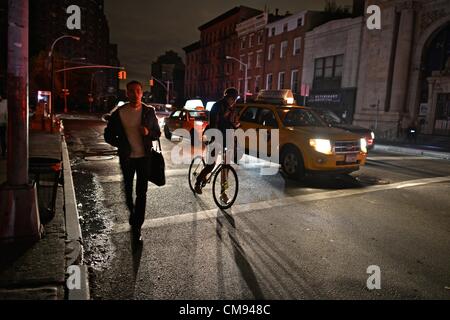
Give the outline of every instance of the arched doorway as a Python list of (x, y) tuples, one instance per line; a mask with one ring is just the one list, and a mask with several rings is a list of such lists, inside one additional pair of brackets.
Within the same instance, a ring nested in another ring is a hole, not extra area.
[(443, 94), (450, 92), (450, 80), (447, 85), (447, 79), (450, 75), (450, 15), (445, 15), (429, 24), (424, 28), (414, 47), (414, 53), (409, 88), (411, 88), (409, 95), (409, 111), (410, 119), (414, 119), (420, 127), (422, 133), (430, 135), (443, 135), (450, 136), (450, 118), (446, 119), (447, 109), (447, 101), (450, 97)]

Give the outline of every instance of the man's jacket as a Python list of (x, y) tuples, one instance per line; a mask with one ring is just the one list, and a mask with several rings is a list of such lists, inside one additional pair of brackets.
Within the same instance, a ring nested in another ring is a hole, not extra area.
[[(105, 141), (109, 144), (118, 148), (119, 156), (123, 159), (129, 158), (131, 153), (131, 147), (124, 128), (123, 127), (119, 112), (124, 106), (122, 106), (114, 111), (108, 118), (108, 124), (104, 132)], [(153, 141), (158, 140), (161, 135), (158, 118), (156, 117), (155, 108), (142, 104), (142, 125), (147, 128), (151, 133), (147, 136), (143, 136), (144, 148), (148, 156), (153, 146)]]
[(224, 117), (228, 109), (227, 100), (223, 99), (214, 104), (210, 112), (210, 123), (209, 127), (213, 129), (217, 129), (221, 131), (224, 137), (226, 137), (226, 129), (236, 129), (233, 120), (236, 115), (234, 110), (230, 112), (228, 117)]

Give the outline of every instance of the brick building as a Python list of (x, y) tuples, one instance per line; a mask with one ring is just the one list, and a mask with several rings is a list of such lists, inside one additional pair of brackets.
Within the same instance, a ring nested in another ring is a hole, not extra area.
[(7, 24), (8, 16), (8, 9), (7, 11), (8, 4), (8, 0), (0, 0), (0, 48), (2, 48), (0, 51), (0, 95), (6, 95), (6, 90), (7, 68), (7, 42), (8, 22)]
[[(274, 15), (264, 12), (237, 25), (236, 30), (238, 35), (239, 53), (235, 58), (247, 65), (247, 94), (252, 97), (264, 87), (265, 48), (267, 37), (266, 27), (268, 23), (284, 18), (285, 16)], [(242, 94), (245, 90), (245, 66), (237, 62), (234, 62), (236, 67), (240, 69), (239, 74), (237, 87)]]
[(302, 11), (266, 25), (267, 40), (265, 46), (264, 55), (265, 65), (264, 69), (263, 88), (270, 90), (283, 89), (291, 89), (299, 99), (302, 80), (304, 49), (304, 44), (306, 32), (321, 24), (324, 19), (322, 12), (306, 11)]
[(183, 49), (186, 55), (186, 61), (185, 84), (185, 97), (189, 99), (194, 98), (198, 95), (199, 91), (199, 80), (201, 72), (201, 66), (200, 62), (201, 58), (201, 50), (200, 41), (198, 41), (184, 48)]
[[(188, 64), (186, 75), (187, 79), (191, 79), (192, 75), (196, 74), (195, 68), (200, 67), (197, 77), (198, 85), (196, 92), (186, 87), (186, 92), (192, 96), (198, 96), (206, 100), (215, 100), (221, 98), (226, 87), (234, 86), (238, 86), (239, 70), (232, 61), (226, 59), (226, 55), (235, 57), (239, 55), (239, 48), (237, 39), (236, 26), (243, 21), (262, 13), (262, 11), (243, 6), (234, 8), (199, 27), (201, 33), (200, 40), (200, 49), (190, 50), (192, 46), (187, 46), (190, 56), (199, 56), (199, 61), (192, 64)], [(187, 80), (185, 85), (192, 84), (192, 80)]]

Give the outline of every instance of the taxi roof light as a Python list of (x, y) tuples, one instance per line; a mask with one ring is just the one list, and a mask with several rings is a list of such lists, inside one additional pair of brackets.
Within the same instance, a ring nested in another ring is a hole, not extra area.
[(261, 102), (269, 103), (273, 103), (283, 105), (293, 105), (296, 103), (295, 100), (294, 95), (292, 91), (287, 89), (282, 89), (284, 90), (261, 90), (258, 95), (256, 101)]

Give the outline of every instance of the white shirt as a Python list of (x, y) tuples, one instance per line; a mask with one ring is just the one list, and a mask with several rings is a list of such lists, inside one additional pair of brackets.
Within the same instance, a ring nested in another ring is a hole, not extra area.
[(128, 104), (119, 111), (120, 118), (129, 142), (131, 147), (131, 153), (130, 158), (141, 158), (145, 157), (145, 151), (142, 132), (141, 133), (142, 119), (142, 115), (143, 107), (136, 109), (132, 107)]
[(8, 100), (4, 99), (0, 102), (0, 126), (6, 126), (8, 121), (8, 114), (7, 105), (7, 101)]

